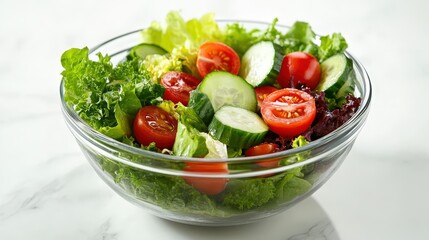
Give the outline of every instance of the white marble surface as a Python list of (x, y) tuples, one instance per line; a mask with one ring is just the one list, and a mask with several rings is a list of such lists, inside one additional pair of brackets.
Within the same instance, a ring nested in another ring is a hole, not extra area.
[[(367, 0), (353, 1), (330, 0), (326, 1), (178, 1), (147, 0), (133, 1), (106, 1), (0, 0), (0, 240), (29, 239), (284, 239), (429, 239), (429, 190), (429, 151), (428, 144), (429, 128), (425, 125), (429, 120), (427, 97), (429, 86), (429, 27), (429, 4), (425, 0), (393, 1), (384, 0), (376, 1)], [(162, 19), (169, 10), (181, 10), (185, 18), (196, 17), (208, 11), (214, 11), (218, 18), (252, 19), (269, 21), (278, 16), (282, 24), (290, 24), (296, 20), (308, 21), (318, 33), (324, 34), (339, 31), (348, 39), (350, 51), (366, 66), (373, 82), (374, 92), (372, 108), (368, 121), (349, 156), (334, 176), (310, 198), (288, 211), (259, 223), (236, 227), (220, 228), (195, 227), (169, 222), (150, 215), (120, 198), (99, 179), (84, 158), (62, 119), (58, 91), (61, 69), (59, 58), (62, 52), (71, 47), (93, 46), (102, 41), (125, 32), (146, 26), (152, 19)]]

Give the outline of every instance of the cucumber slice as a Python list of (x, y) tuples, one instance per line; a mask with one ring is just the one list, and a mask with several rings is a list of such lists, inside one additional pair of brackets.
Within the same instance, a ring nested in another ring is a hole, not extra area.
[(346, 96), (354, 93), (355, 87), (356, 78), (355, 71), (352, 69), (349, 73), (347, 81), (341, 87), (336, 94), (335, 97), (334, 102), (335, 100), (335, 106), (333, 107), (339, 107), (343, 105), (346, 101)]
[(345, 84), (349, 77), (350, 71), (354, 70), (353, 69), (353, 64), (352, 60), (348, 58), (342, 53), (333, 56), (327, 59), (321, 63), (321, 78), (319, 83), (315, 90), (320, 91), (324, 91), (327, 97), (335, 97), (341, 87)]
[(199, 91), (207, 95), (212, 105), (215, 112), (222, 107), (226, 105), (230, 106), (234, 106), (246, 109), (250, 111), (256, 111), (257, 105), (257, 101), (255, 93), (253, 87), (240, 77), (227, 72), (216, 71), (208, 74), (202, 81), (199, 86)]
[(257, 43), (250, 47), (243, 56), (241, 60), (241, 67), (239, 75), (242, 77), (254, 87), (266, 85), (271, 85), (275, 83), (280, 70), (284, 55), (282, 50), (280, 46), (269, 41), (263, 41), (258, 43)]
[(253, 112), (241, 108), (230, 106), (224, 106), (216, 112), (213, 119), (208, 128), (208, 132), (213, 138), (218, 140), (226, 145), (235, 149), (244, 149), (258, 144), (262, 142), (269, 128), (259, 115)]
[(335, 95), (336, 99), (341, 99), (345, 97), (349, 94), (354, 92), (355, 88), (355, 84), (356, 76), (354, 70), (352, 69), (349, 73), (346, 82), (341, 87)]
[(166, 50), (159, 46), (154, 44), (144, 43), (140, 43), (142, 44), (137, 45), (132, 48), (131, 49), (127, 57), (128, 59), (132, 59), (137, 58), (144, 59), (147, 57), (145, 56), (156, 54), (161, 55), (168, 54), (168, 52)]
[(188, 107), (193, 109), (206, 125), (207, 126), (209, 125), (214, 115), (214, 110), (212, 105), (207, 95), (203, 93), (202, 93), (198, 88), (190, 92), (190, 97), (188, 105)]

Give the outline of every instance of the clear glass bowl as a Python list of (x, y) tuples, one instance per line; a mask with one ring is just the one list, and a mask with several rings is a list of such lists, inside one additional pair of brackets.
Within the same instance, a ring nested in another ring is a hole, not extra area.
[[(63, 113), (66, 123), (86, 157), (99, 176), (116, 192), (125, 199), (149, 211), (154, 215), (174, 221), (196, 225), (226, 226), (250, 223), (282, 212), (309, 196), (324, 184), (339, 167), (348, 154), (368, 115), (371, 98), (371, 84), (368, 74), (359, 61), (350, 54), (346, 53), (353, 61), (357, 77), (355, 95), (360, 96), (362, 100), (360, 107), (353, 117), (341, 127), (324, 137), (299, 148), (261, 156), (229, 159), (213, 159), (214, 162), (227, 162), (230, 170), (228, 174), (214, 174), (187, 172), (182, 170), (187, 161), (198, 162), (203, 160), (196, 158), (183, 158), (147, 151), (129, 146), (103, 135), (89, 127), (64, 100), (63, 82), (60, 88)], [(96, 59), (95, 54), (99, 52), (110, 55), (114, 64), (124, 59), (129, 49), (140, 42), (139, 29), (111, 39), (91, 49), (90, 57)], [(218, 178), (227, 178), (228, 182), (225, 193), (215, 196), (208, 196), (199, 192), (185, 182), (182, 177), (198, 177), (200, 181), (209, 183)], [(279, 160), (281, 165), (270, 168), (259, 168), (255, 163), (264, 160)], [(240, 21), (247, 28), (266, 28), (266, 23)], [(304, 176), (296, 177), (294, 172), (303, 171)], [(287, 27), (278, 26), (280, 30), (287, 31)], [(236, 21), (220, 21), (221, 24)]]

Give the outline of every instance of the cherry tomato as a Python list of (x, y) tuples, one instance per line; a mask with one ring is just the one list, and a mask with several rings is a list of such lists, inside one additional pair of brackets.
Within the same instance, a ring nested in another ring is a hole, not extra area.
[(277, 80), (280, 85), (285, 88), (295, 88), (300, 83), (304, 84), (311, 89), (315, 89), (320, 80), (320, 75), (321, 71), (319, 62), (315, 57), (310, 54), (303, 52), (293, 52), (286, 55), (283, 59), (279, 74)]
[[(263, 155), (271, 153), (278, 151), (279, 147), (277, 144), (273, 143), (264, 143), (250, 148), (245, 151), (245, 156), (254, 156)], [(256, 162), (256, 164), (262, 167), (270, 168), (278, 166), (278, 161), (280, 160), (274, 159), (272, 159), (261, 161)]]
[(232, 48), (225, 44), (220, 42), (205, 42), (200, 46), (197, 59), (197, 68), (201, 77), (205, 76), (209, 73), (213, 71), (226, 71), (231, 73), (237, 75), (240, 69), (240, 59), (238, 55)]
[(263, 101), (266, 97), (269, 94), (277, 90), (279, 90), (274, 87), (270, 86), (264, 86), (260, 87), (256, 87), (255, 89), (256, 97), (258, 102), (258, 106), (261, 107)]
[(192, 76), (183, 72), (179, 72), (171, 71), (173, 72), (168, 72), (161, 77), (161, 84), (165, 89), (163, 97), (166, 100), (170, 100), (175, 103), (181, 102), (183, 105), (187, 106), (188, 102), (189, 102), (190, 92), (196, 88), (201, 81)]
[[(210, 195), (215, 195), (221, 193), (225, 189), (227, 182), (227, 178), (211, 178), (193, 177), (185, 176), (184, 179), (187, 183), (195, 188), (199, 191), (205, 194)], [(184, 170), (188, 172), (211, 173), (228, 173), (228, 167), (226, 163), (192, 162), (187, 162), (185, 166)]]
[(133, 132), (136, 139), (139, 143), (146, 146), (155, 141), (156, 147), (162, 149), (166, 148), (171, 149), (174, 143), (177, 130), (177, 121), (174, 117), (164, 110), (156, 106), (145, 106), (140, 109), (135, 118), (133, 126)]
[(268, 95), (263, 102), (261, 109), (262, 117), (269, 127), (271, 131), (285, 138), (291, 138), (297, 136), (307, 130), (311, 126), (316, 114), (315, 100), (311, 95), (301, 90), (290, 88), (283, 88), (285, 89), (278, 90)]

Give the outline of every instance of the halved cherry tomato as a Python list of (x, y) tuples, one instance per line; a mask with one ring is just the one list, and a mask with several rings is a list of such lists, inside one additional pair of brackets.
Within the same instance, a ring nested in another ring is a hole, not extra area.
[(285, 88), (295, 88), (300, 83), (304, 84), (311, 89), (315, 89), (320, 80), (320, 75), (321, 71), (319, 62), (315, 57), (308, 53), (302, 52), (293, 52), (286, 55), (283, 59), (279, 74), (277, 80), (280, 85)]
[(262, 117), (269, 127), (271, 131), (285, 138), (291, 138), (297, 136), (307, 130), (311, 126), (316, 114), (315, 100), (311, 95), (301, 90), (289, 88), (283, 88), (285, 89), (278, 90), (268, 95), (263, 102), (261, 109)]
[(213, 71), (226, 71), (231, 73), (237, 75), (240, 69), (240, 59), (238, 55), (232, 48), (225, 44), (220, 42), (205, 42), (200, 46), (197, 59), (197, 68), (201, 77), (205, 76), (209, 73)]
[(133, 132), (136, 139), (139, 143), (146, 146), (155, 141), (156, 147), (162, 149), (166, 148), (171, 149), (174, 143), (177, 130), (177, 121), (174, 117), (164, 110), (156, 106), (145, 106), (140, 109), (135, 118), (133, 126)]
[(255, 89), (256, 97), (258, 102), (258, 106), (261, 107), (263, 101), (266, 97), (269, 94), (277, 90), (279, 90), (274, 87), (270, 86), (264, 86), (260, 87), (256, 87)]
[[(183, 178), (187, 183), (195, 188), (199, 191), (205, 194), (210, 195), (216, 195), (222, 192), (225, 188), (228, 180), (225, 178), (196, 177), (184, 176)], [(184, 170), (188, 172), (211, 173), (228, 173), (228, 167), (226, 163), (221, 163), (199, 162), (186, 162)]]
[[(263, 155), (271, 153), (278, 151), (279, 147), (277, 144), (273, 143), (264, 143), (250, 148), (245, 151), (245, 156), (254, 156)], [(270, 168), (278, 166), (278, 164), (279, 160), (275, 159), (270, 159), (269, 160), (259, 161), (255, 163), (261, 167)]]
[(163, 97), (166, 100), (170, 100), (175, 103), (181, 102), (183, 105), (187, 106), (188, 102), (189, 102), (190, 92), (196, 88), (201, 81), (192, 76), (183, 72), (178, 72), (172, 71), (162, 75), (160, 83), (165, 89)]

